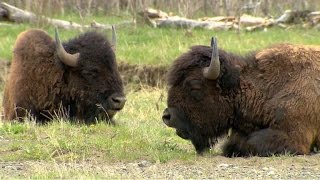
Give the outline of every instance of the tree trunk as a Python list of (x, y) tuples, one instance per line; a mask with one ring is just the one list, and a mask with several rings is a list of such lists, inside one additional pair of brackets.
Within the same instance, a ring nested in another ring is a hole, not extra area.
[(268, 16), (269, 14), (269, 0), (264, 0), (262, 5), (261, 6), (262, 12), (264, 16)]

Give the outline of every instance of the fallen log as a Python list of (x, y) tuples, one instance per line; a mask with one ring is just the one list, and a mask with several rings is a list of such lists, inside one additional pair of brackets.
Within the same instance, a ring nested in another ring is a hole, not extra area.
[[(1, 3), (0, 4), (0, 20), (4, 21), (8, 21), (20, 23), (35, 23), (40, 21), (43, 22), (47, 23), (59, 28), (70, 29), (86, 29), (90, 28), (101, 29), (107, 29), (107, 30), (111, 29), (111, 25), (107, 24), (102, 24), (95, 22), (93, 22), (89, 25), (82, 25), (75, 22), (62, 20), (58, 19), (49, 18), (45, 16), (37, 15), (31, 12), (20, 9), (16, 7), (3, 2)], [(125, 21), (125, 22), (114, 25), (117, 26), (123, 26), (129, 24), (133, 24), (134, 22)]]
[[(293, 11), (287, 10), (283, 15), (276, 19), (259, 17), (256, 17), (244, 14), (240, 17), (230, 16), (204, 17), (197, 20), (193, 19), (189, 19), (182, 17), (176, 16), (172, 16), (162, 11), (148, 8), (139, 13), (149, 24), (154, 27), (169, 27), (184, 28), (188, 29), (197, 28), (226, 30), (233, 29), (243, 29), (247, 31), (264, 30), (271, 26), (276, 25), (282, 27), (287, 27), (287, 24), (298, 23), (303, 23), (303, 27), (320, 27), (316, 25), (320, 23), (320, 12), (302, 11)], [(305, 26), (306, 23), (309, 26)]]
[(308, 14), (308, 18), (312, 26), (313, 25), (317, 25), (318, 24), (319, 26), (320, 22), (320, 11), (315, 11), (317, 12), (310, 12), (312, 13)]
[(37, 22), (40, 20), (53, 25), (60, 28), (68, 29), (75, 28), (77, 28), (75, 29), (83, 27), (80, 24), (69, 21), (60, 20), (58, 19), (54, 19), (48, 18), (44, 16), (38, 16), (35, 14), (31, 12), (20, 9), (16, 7), (3, 2), (0, 5), (0, 7), (1, 11), (5, 12), (5, 16), (1, 16), (3, 17), (2, 19), (13, 22), (22, 23), (22, 22), (33, 23)]
[(250, 26), (269, 26), (274, 23), (274, 20), (270, 18), (268, 18), (256, 17), (245, 14), (243, 14), (240, 18), (240, 22), (241, 26), (247, 27)]
[[(233, 16), (229, 16), (205, 17), (197, 20), (176, 16), (171, 16), (164, 12), (159, 10), (155, 10), (151, 8), (148, 8), (138, 13), (143, 16), (146, 21), (153, 27), (171, 27), (191, 29), (194, 28), (201, 28), (213, 30), (213, 29), (224, 30), (234, 29), (238, 29), (239, 22), (239, 18)], [(254, 26), (258, 27), (259, 26), (268, 26), (274, 22), (274, 20), (265, 18), (249, 16), (250, 15), (242, 15), (240, 18), (240, 23), (242, 27)]]
[(172, 17), (163, 19), (155, 19), (155, 23), (157, 27), (170, 27), (185, 28), (189, 29), (192, 28), (196, 28), (215, 29), (220, 29), (227, 30), (232, 28), (233, 27), (233, 23), (231, 22), (219, 22), (205, 21), (201, 21), (193, 20), (176, 16)]
[(303, 22), (310, 21), (310, 18), (314, 17), (312, 16), (316, 16), (319, 14), (316, 12), (312, 12), (308, 10), (302, 11), (298, 11), (286, 10), (283, 15), (282, 15), (277, 19), (274, 21), (277, 23), (283, 23), (288, 24), (293, 23), (297, 24)]
[(151, 18), (149, 19), (160, 18), (167, 18), (169, 15), (166, 13), (162, 11), (153, 9), (154, 8), (149, 8), (145, 9), (139, 12), (140, 15), (146, 17)]
[[(194, 20), (180, 17), (176, 16), (172, 16), (172, 17), (153, 19), (154, 23), (155, 21), (156, 27), (169, 27), (186, 28), (190, 29), (191, 28), (201, 28), (213, 30), (214, 29), (222, 30), (237, 29), (239, 24), (237, 19), (235, 18), (231, 21), (229, 21), (233, 18), (220, 18), (215, 21), (212, 19), (208, 19), (204, 21), (198, 20)], [(240, 17), (240, 21), (241, 27), (247, 27), (251, 26), (260, 27), (268, 27), (274, 23), (273, 19), (258, 18), (246, 15), (244, 15)], [(227, 20), (225, 21), (222, 20)]]
[(268, 23), (266, 24), (260, 24), (252, 26), (249, 26), (244, 29), (249, 32), (260, 30), (267, 31), (267, 28), (270, 27), (274, 26), (274, 23)]

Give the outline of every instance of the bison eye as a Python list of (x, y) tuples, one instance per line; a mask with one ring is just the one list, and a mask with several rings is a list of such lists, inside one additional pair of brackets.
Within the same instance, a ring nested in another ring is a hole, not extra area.
[(191, 96), (197, 100), (202, 100), (203, 98), (203, 92), (199, 90), (194, 90), (196, 89), (192, 90), (191, 89), (190, 95), (191, 93)]
[(95, 78), (97, 77), (97, 71), (93, 70), (83, 70), (82, 69), (81, 74), (86, 80), (90, 81)]
[(190, 90), (201, 90), (202, 88), (202, 81), (198, 80), (191, 80), (187, 82), (187, 85)]
[(199, 80), (191, 80), (186, 84), (188, 84), (189, 92), (190, 90), (190, 95), (197, 100), (201, 100), (203, 97), (203, 93), (202, 82)]

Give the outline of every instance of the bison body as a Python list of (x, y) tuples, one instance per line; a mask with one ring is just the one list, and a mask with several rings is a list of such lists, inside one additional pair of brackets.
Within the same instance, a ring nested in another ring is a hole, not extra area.
[(5, 87), (4, 98), (3, 102), (5, 115), (5, 120), (22, 119), (29, 114), (39, 122), (45, 122), (62, 113), (73, 120), (88, 123), (93, 123), (101, 115), (105, 115), (110, 121), (117, 111), (121, 110), (125, 102), (122, 81), (120, 77), (111, 43), (101, 34), (96, 32), (87, 32), (67, 42), (62, 45), (57, 35), (55, 41), (45, 32), (41, 30), (33, 29), (21, 33), (16, 40), (11, 68)]
[(219, 75), (213, 79), (205, 77), (203, 71), (209, 66), (213, 51), (211, 47), (201, 46), (196, 46), (176, 60), (172, 66), (168, 76), (168, 108), (164, 111), (163, 120), (165, 124), (176, 129), (176, 134), (183, 138), (191, 140), (197, 152), (202, 153), (205, 149), (210, 147), (217, 138), (227, 134), (228, 130), (232, 129), (231, 135), (226, 141), (223, 147), (223, 155), (228, 156), (247, 156), (251, 155), (268, 156), (275, 154), (291, 153), (296, 154), (308, 154), (315, 148), (319, 148), (320, 144), (320, 46), (307, 46), (287, 44), (280, 44), (253, 53), (244, 57), (238, 56), (219, 49)]

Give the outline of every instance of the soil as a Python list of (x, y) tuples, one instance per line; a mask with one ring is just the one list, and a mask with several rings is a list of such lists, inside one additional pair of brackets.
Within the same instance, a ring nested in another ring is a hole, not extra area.
[[(13, 177), (18, 177), (23, 178), (43, 172), (56, 171), (58, 178), (71, 178), (75, 176), (80, 177), (86, 176), (93, 177), (111, 178), (158, 179), (215, 179), (320, 179), (320, 170), (320, 155), (317, 154), (309, 156), (299, 156), (291, 157), (287, 156), (275, 157), (261, 157), (239, 158), (227, 158), (222, 156), (206, 157), (198, 157), (193, 161), (184, 162), (180, 161), (172, 161), (164, 163), (152, 162), (145, 160), (141, 160), (132, 162), (104, 163), (87, 160), (87, 161), (75, 163), (57, 163), (37, 161), (17, 162), (4, 162), (0, 163), (0, 178)], [(60, 177), (58, 172), (67, 172), (73, 176), (66, 177), (62, 174)], [(75, 171), (77, 172), (76, 174), (70, 173)]]
[(118, 66), (119, 71), (122, 77), (124, 84), (126, 85), (130, 83), (138, 84), (143, 85), (147, 85), (153, 87), (163, 87), (165, 86), (166, 74), (168, 70), (168, 66), (161, 65), (155, 66), (157, 65), (142, 65), (130, 64), (122, 62), (120, 62)]

